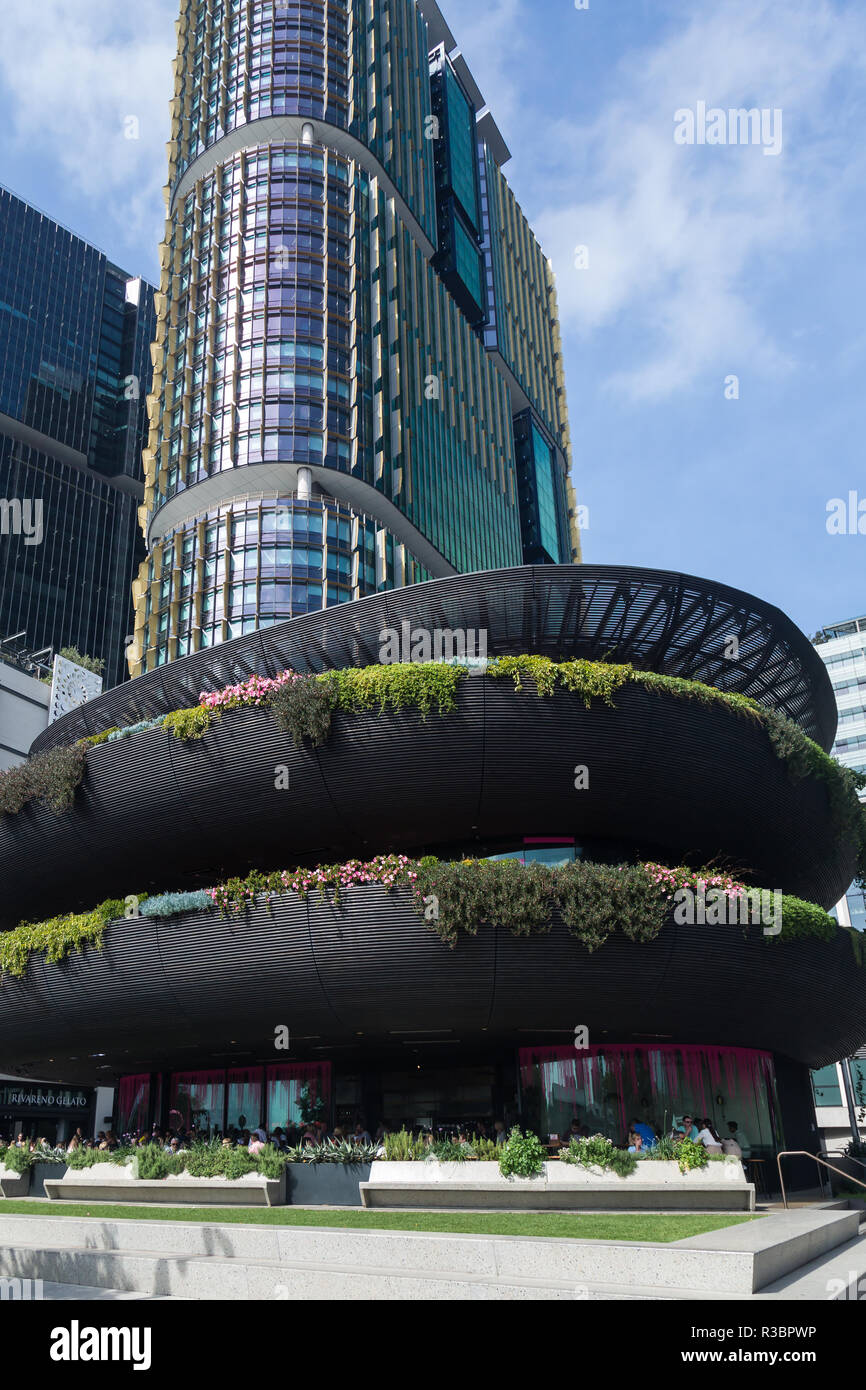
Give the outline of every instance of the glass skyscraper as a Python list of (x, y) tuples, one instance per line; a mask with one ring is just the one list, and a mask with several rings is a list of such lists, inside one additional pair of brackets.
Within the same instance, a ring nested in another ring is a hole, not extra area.
[[(839, 723), (832, 755), (858, 773), (866, 774), (866, 616), (824, 628), (814, 639), (818, 652), (828, 669), (836, 697), (839, 716)], [(866, 930), (866, 907), (863, 890), (855, 884), (835, 911), (840, 919), (860, 930)], [(860, 796), (866, 803), (866, 790)]]
[(135, 518), (143, 493), (141, 454), (147, 426), (145, 402), (151, 374), (149, 344), (155, 330), (154, 289), (111, 264), (102, 253), (5, 189), (0, 192), (0, 639), (24, 633), (30, 651), (69, 645), (104, 661), (107, 686), (125, 677), (124, 642), (133, 622), (129, 588), (142, 556)]
[(501, 173), (509, 152), (434, 0), (183, 0), (180, 12), (157, 324), (142, 524), (149, 552), (135, 583), (136, 623), (129, 667), (134, 674), (285, 618), (431, 577), (527, 562), (568, 563), (580, 557), (553, 273)]

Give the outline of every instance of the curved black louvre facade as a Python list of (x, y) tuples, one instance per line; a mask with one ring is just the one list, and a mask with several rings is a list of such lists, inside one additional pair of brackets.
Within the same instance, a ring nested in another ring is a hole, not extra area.
[[(591, 706), (563, 689), (547, 697), (481, 673), (463, 678), (454, 711), (338, 712), (323, 746), (297, 745), (264, 707), (228, 711), (199, 740), (185, 741), (158, 727), (91, 748), (72, 810), (62, 815), (29, 806), (0, 822), (3, 927), (32, 918), (35, 897), (46, 914), (85, 910), (106, 897), (208, 888), (248, 872), (403, 854), (448, 860), (493, 858), (533, 844), (570, 845), (572, 855), (601, 863), (712, 864), (749, 884), (831, 907), (854, 876), (856, 847), (837, 829), (826, 784), (813, 775), (793, 781), (762, 725), (723, 702), (686, 699), (632, 682)], [(754, 1082), (763, 1128), (790, 1111), (787, 1142), (801, 1141), (808, 1071), (858, 1047), (866, 1037), (866, 978), (847, 936), (775, 941), (754, 930), (667, 923), (652, 942), (612, 937), (591, 954), (552, 911), (549, 934), (516, 938), (492, 922), (450, 948), (422, 920), (405, 891), (349, 888), (340, 903), (288, 894), (232, 918), (200, 911), (111, 923), (101, 952), (85, 950), (56, 965), (34, 956), (23, 980), (6, 979), (0, 992), (0, 1068), (69, 1081), (164, 1075), (163, 1096), (193, 1069), (267, 1069), (274, 1026), (289, 1025), (298, 1066), (335, 1068), (335, 1113), (365, 1108), (368, 1121), (388, 1118), (387, 1079), (411, 1058), (415, 1073), (435, 1063), (440, 1079), (491, 1068), (540, 1077), (569, 1064), (568, 1035), (579, 1019), (600, 1049), (713, 1049), (725, 1066), (779, 1079), (781, 1101)], [(60, 721), (39, 742), (43, 749), (180, 708), (251, 674), (308, 673), (378, 664), (385, 629), (485, 633), (489, 654), (602, 658), (744, 694), (790, 717), (826, 748), (836, 727), (826, 668), (786, 616), (746, 594), (688, 577), (630, 569), (548, 567), (457, 576), (311, 614), (142, 676)], [(590, 768), (589, 787), (575, 790), (575, 764)], [(287, 771), (289, 792), (274, 783), (277, 767)]]
[(632, 567), (584, 565), (529, 567), (469, 574), (384, 593), (266, 628), (155, 670), (113, 690), (51, 726), (33, 745), (37, 750), (138, 721), (196, 702), (201, 691), (218, 689), (255, 673), (271, 677), (288, 668), (303, 672), (377, 664), (382, 630), (409, 622), (414, 630), (485, 631), (491, 656), (532, 653), (559, 659), (580, 658), (632, 663), (638, 668), (699, 681), (726, 691), (744, 694), (788, 715), (828, 752), (835, 738), (837, 717), (835, 700), (827, 672), (811, 643), (779, 609), (743, 592), (691, 576)]

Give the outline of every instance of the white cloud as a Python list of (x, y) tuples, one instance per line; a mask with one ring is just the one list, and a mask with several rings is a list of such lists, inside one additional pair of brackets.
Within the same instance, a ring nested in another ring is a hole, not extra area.
[[(561, 151), (554, 172), (554, 193), (533, 223), (556, 267), (560, 306), (565, 325), (586, 336), (614, 324), (625, 347), (626, 363), (609, 384), (632, 399), (664, 398), (706, 370), (780, 372), (793, 363), (774, 337), (763, 297), (777, 270), (811, 243), (831, 239), (841, 200), (863, 172), (863, 156), (856, 142), (856, 107), (845, 102), (845, 79), (866, 50), (866, 17), (823, 0), (724, 0), (692, 16), (673, 38), (627, 57), (620, 68), (617, 100), (603, 108), (589, 128), (562, 121), (550, 133), (546, 148)], [(674, 113), (701, 100), (710, 106), (783, 108), (785, 145), (780, 158), (766, 158), (760, 148), (681, 147), (673, 143)], [(589, 246), (590, 269), (574, 270), (574, 247)]]
[[(175, 53), (176, 0), (148, 0), (147, 5), (126, 9), (108, 0), (29, 0), (26, 5), (6, 6), (3, 17), (3, 43), (0, 49), (0, 84), (5, 92), (4, 138), (13, 153), (24, 151), (47, 169), (49, 176), (74, 187), (81, 198), (99, 205), (107, 222), (114, 223), (117, 239), (130, 248), (154, 247), (161, 237), (164, 213), (161, 191), (167, 174), (165, 146), (169, 133), (168, 105), (172, 90), (171, 62)], [(126, 139), (124, 122), (129, 116), (138, 119), (138, 139)]]

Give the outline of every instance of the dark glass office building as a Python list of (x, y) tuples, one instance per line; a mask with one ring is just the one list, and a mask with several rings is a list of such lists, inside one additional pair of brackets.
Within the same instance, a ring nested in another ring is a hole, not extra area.
[(568, 564), (580, 557), (553, 273), (501, 173), (510, 153), (437, 5), (431, 1), (183, 0), (179, 22), (169, 173), (142, 521), (150, 552), (135, 584), (136, 628), (130, 663), (133, 675), (282, 620), (423, 580), (527, 561)]
[(135, 515), (143, 493), (141, 462), (151, 370), (149, 347), (155, 328), (154, 289), (111, 264), (99, 251), (5, 189), (0, 189), (0, 497), (5, 503), (0, 518), (0, 638), (23, 632), (30, 650), (71, 645), (105, 662), (105, 682), (111, 686), (125, 677), (124, 638), (132, 631), (130, 585), (141, 556)]

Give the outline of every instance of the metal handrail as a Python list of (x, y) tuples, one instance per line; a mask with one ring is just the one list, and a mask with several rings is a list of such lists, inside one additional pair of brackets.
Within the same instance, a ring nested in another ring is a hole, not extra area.
[(785, 1209), (788, 1209), (787, 1197), (783, 1179), (781, 1162), (782, 1158), (792, 1156), (801, 1156), (809, 1158), (866, 1190), (866, 1181), (852, 1177), (851, 1175), (829, 1163), (821, 1156), (804, 1151), (783, 1151), (777, 1154), (777, 1164), (780, 1182), (781, 1193)]

